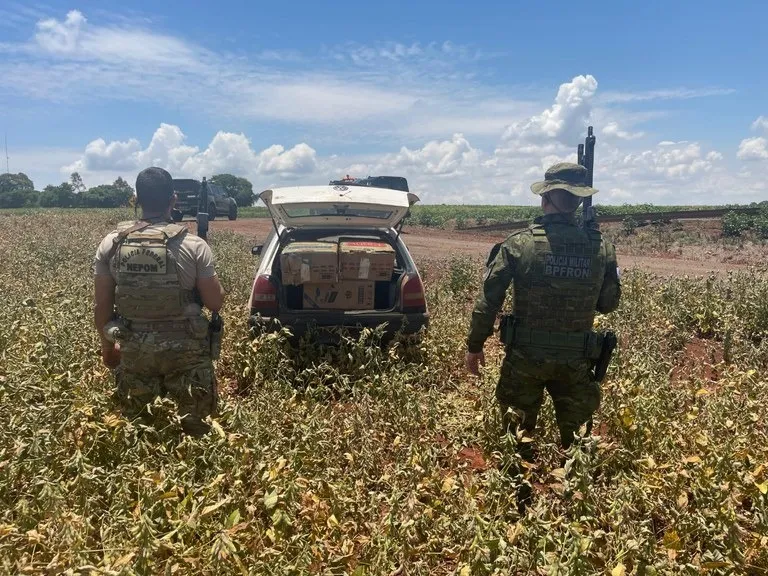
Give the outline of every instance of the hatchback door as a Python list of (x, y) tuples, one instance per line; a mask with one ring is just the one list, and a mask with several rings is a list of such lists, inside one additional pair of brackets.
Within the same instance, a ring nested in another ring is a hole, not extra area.
[(278, 188), (263, 191), (259, 196), (267, 207), (275, 224), (291, 229), (336, 227), (351, 228), (386, 229), (395, 228), (408, 213), (411, 206), (420, 200), (414, 193), (396, 190), (368, 187), (337, 185), (335, 186), (305, 186)]

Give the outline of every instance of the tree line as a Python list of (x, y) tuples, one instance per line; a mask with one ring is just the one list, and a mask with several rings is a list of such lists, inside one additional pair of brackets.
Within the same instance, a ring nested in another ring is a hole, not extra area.
[[(0, 174), (0, 208), (50, 207), (69, 208), (112, 208), (133, 206), (135, 191), (121, 176), (111, 184), (104, 184), (87, 188), (78, 172), (72, 172), (69, 181), (56, 185), (48, 185), (41, 191), (37, 191), (32, 180), (24, 173), (11, 174), (11, 173)], [(251, 206), (255, 199), (251, 183), (247, 179), (229, 174), (216, 174), (208, 180), (222, 187), (229, 196), (234, 198), (239, 206)]]

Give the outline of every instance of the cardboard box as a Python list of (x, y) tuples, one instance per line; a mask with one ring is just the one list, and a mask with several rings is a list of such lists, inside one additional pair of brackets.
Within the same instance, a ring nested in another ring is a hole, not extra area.
[(339, 279), (344, 280), (390, 280), (395, 264), (395, 250), (388, 244), (383, 242), (369, 241), (342, 241), (339, 246)]
[(374, 303), (374, 281), (344, 281), (331, 284), (321, 283), (305, 283), (303, 287), (303, 310), (320, 309), (347, 310), (372, 310)]
[(338, 244), (329, 242), (296, 242), (286, 246), (281, 252), (280, 261), (283, 285), (300, 285), (308, 282), (315, 283), (332, 283), (338, 281)]

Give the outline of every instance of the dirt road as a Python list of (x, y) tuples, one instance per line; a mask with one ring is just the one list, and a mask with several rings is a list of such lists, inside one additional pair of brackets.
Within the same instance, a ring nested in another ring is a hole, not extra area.
[[(502, 240), (506, 237), (506, 233), (488, 233), (480, 235), (467, 232), (425, 228), (406, 227), (403, 231), (404, 239), (415, 259), (422, 258), (461, 255), (485, 258), (494, 243)], [(617, 246), (619, 264), (623, 270), (638, 268), (663, 276), (687, 275), (692, 276), (705, 276), (711, 273), (722, 274), (732, 270), (748, 269), (748, 265), (713, 259), (705, 259), (695, 260), (672, 256), (641, 256), (622, 253), (621, 246)], [(238, 221), (216, 220), (210, 223), (210, 231), (229, 230), (252, 239), (255, 244), (263, 242), (272, 227), (271, 221), (266, 219), (243, 219)], [(189, 222), (191, 229), (195, 228), (194, 222)]]

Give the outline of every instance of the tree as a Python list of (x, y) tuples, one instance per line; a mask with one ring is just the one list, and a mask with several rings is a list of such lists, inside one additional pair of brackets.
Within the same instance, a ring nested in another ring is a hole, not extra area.
[(80, 193), (85, 192), (86, 188), (82, 179), (78, 172), (73, 172), (70, 177), (70, 183), (75, 193)]
[(32, 206), (37, 203), (37, 194), (34, 189), (34, 185), (30, 178), (24, 173), (11, 174), (11, 173), (0, 174), (0, 208), (17, 208), (21, 207)]
[(76, 196), (72, 185), (68, 182), (64, 182), (58, 186), (48, 185), (40, 195), (40, 205), (44, 207), (62, 207), (67, 208), (76, 206), (78, 198)]
[(112, 185), (101, 185), (93, 187), (82, 193), (82, 205), (85, 207), (95, 207), (110, 208), (128, 206), (133, 195), (133, 190), (122, 178), (118, 178)]
[(234, 197), (238, 206), (252, 206), (255, 200), (255, 196), (253, 192), (253, 188), (251, 182), (245, 178), (239, 177), (227, 173), (214, 175), (210, 180), (211, 183), (216, 184), (222, 187), (229, 197)]

